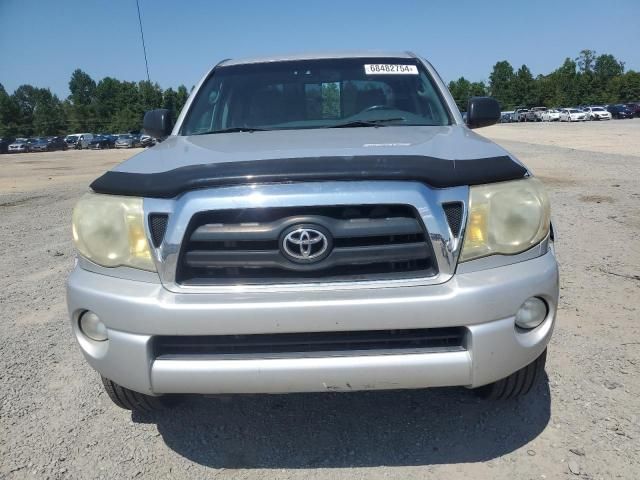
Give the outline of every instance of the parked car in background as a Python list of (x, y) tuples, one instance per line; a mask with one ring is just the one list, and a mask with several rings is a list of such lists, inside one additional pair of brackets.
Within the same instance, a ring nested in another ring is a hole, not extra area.
[(49, 149), (49, 139), (45, 137), (40, 137), (35, 139), (35, 142), (30, 145), (30, 151), (35, 152), (48, 151)]
[(68, 147), (67, 144), (62, 136), (53, 136), (55, 137), (50, 137), (49, 142), (50, 140), (50, 150), (54, 151), (59, 150), (67, 150)]
[(611, 114), (605, 108), (598, 106), (589, 107), (583, 108), (583, 112), (585, 112), (586, 116), (586, 120), (609, 120), (612, 118)]
[(608, 111), (614, 119), (623, 119), (632, 118), (634, 115), (633, 111), (624, 105), (620, 104), (615, 105), (609, 105), (607, 109)]
[(91, 141), (88, 146), (89, 149), (107, 149), (112, 148), (111, 142), (109, 138), (105, 136), (101, 135), (95, 135)]
[(140, 146), (143, 147), (149, 147), (154, 145), (155, 144), (154, 140), (151, 136), (142, 134), (140, 137)]
[(535, 107), (529, 111), (527, 117), (527, 121), (536, 121), (541, 122), (543, 113), (547, 110), (547, 107)]
[(567, 109), (561, 109), (559, 117), (559, 121), (563, 122), (564, 121), (570, 122), (581, 121), (586, 121), (586, 114), (580, 110), (573, 108), (569, 108)]
[(505, 112), (501, 112), (501, 123), (508, 123), (512, 121), (512, 116), (514, 112), (515, 111), (503, 111)]
[(51, 137), (40, 137), (36, 139), (30, 146), (30, 151), (37, 152), (48, 151), (67, 150), (67, 145), (62, 137), (57, 137), (53, 136)]
[(116, 147), (115, 146), (115, 143), (118, 137), (118, 135), (112, 134), (105, 134), (107, 135), (103, 135), (109, 140), (111, 147), (112, 148)]
[(76, 149), (84, 149), (89, 148), (89, 146), (94, 137), (94, 135), (90, 133), (84, 133), (80, 134), (75, 146)]
[(515, 122), (522, 122), (526, 121), (526, 116), (529, 109), (525, 108), (518, 108), (514, 111), (513, 120)]
[(77, 141), (79, 137), (79, 134), (69, 134), (71, 135), (67, 135), (64, 139), (65, 142), (69, 148), (74, 148)]
[(136, 135), (130, 134), (120, 134), (118, 138), (115, 143), (115, 148), (133, 148), (139, 146), (139, 141)]
[(8, 146), (8, 153), (26, 153), (30, 152), (30, 147), (34, 140), (34, 139), (17, 138), (15, 141)]
[(541, 120), (544, 122), (548, 122), (559, 121), (560, 113), (559, 109), (555, 109), (551, 108), (553, 109), (548, 109), (543, 112), (542, 115)]
[(531, 109), (532, 110), (527, 111), (525, 115), (525, 122), (535, 122), (536, 120), (536, 115), (535, 111)]
[(89, 133), (77, 133), (71, 134), (66, 136), (64, 140), (67, 144), (69, 148), (73, 148), (78, 149), (88, 148), (88, 147), (94, 136), (93, 134)]
[(628, 103), (624, 105), (632, 112), (635, 117), (640, 117), (640, 102), (634, 102), (632, 103)]
[(8, 149), (9, 145), (13, 143), (16, 139), (12, 137), (3, 137), (1, 138), (0, 139), (0, 154), (4, 154), (8, 153)]

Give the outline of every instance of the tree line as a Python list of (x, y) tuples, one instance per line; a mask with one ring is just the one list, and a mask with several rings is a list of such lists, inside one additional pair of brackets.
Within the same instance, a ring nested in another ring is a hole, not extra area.
[[(164, 90), (156, 83), (146, 81), (132, 82), (106, 77), (96, 83), (87, 73), (77, 68), (72, 74), (69, 83), (70, 94), (64, 101), (47, 89), (22, 84), (10, 95), (0, 83), (0, 137), (54, 135), (72, 132), (131, 132), (140, 130), (144, 111), (156, 108), (168, 108), (176, 119), (190, 93), (184, 85)], [(449, 83), (449, 88), (459, 108), (465, 111), (468, 97), (490, 95), (498, 100), (503, 110), (510, 110), (522, 106), (570, 106), (588, 104), (622, 103), (640, 100), (640, 72), (625, 71), (624, 63), (610, 54), (597, 54), (592, 50), (582, 50), (576, 59), (566, 58), (561, 66), (549, 74), (534, 76), (527, 66), (523, 65), (516, 71), (506, 59), (495, 64), (487, 82), (472, 82), (462, 77)]]
[(540, 74), (535, 77), (527, 66), (523, 65), (516, 71), (506, 59), (495, 64), (487, 82), (471, 82), (463, 77), (449, 83), (449, 88), (459, 108), (464, 111), (469, 97), (489, 95), (497, 99), (503, 110), (512, 110), (518, 107), (527, 107), (542, 106), (551, 107), (622, 103), (640, 101), (640, 73), (632, 70), (625, 72), (624, 63), (610, 54), (598, 54), (592, 50), (582, 50), (576, 59), (566, 58), (561, 66), (547, 75)]
[(63, 100), (46, 88), (40, 88), (29, 85), (21, 85), (10, 95), (0, 83), (0, 137), (59, 135), (76, 132), (136, 132), (140, 130), (145, 111), (156, 108), (166, 108), (172, 111), (174, 120), (189, 96), (189, 92), (183, 84), (175, 90), (171, 87), (164, 90), (156, 83), (145, 81), (135, 82), (121, 81), (111, 77), (106, 77), (97, 82), (79, 68), (72, 73), (69, 83), (70, 96)]

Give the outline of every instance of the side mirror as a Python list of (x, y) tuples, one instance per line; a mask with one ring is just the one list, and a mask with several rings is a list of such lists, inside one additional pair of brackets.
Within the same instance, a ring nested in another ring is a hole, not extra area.
[(143, 128), (148, 135), (155, 138), (164, 138), (170, 135), (173, 125), (171, 115), (171, 111), (167, 109), (157, 109), (146, 112), (143, 121)]
[(490, 97), (473, 97), (468, 100), (466, 122), (469, 128), (477, 128), (491, 125), (497, 123), (500, 118), (500, 107), (497, 101)]

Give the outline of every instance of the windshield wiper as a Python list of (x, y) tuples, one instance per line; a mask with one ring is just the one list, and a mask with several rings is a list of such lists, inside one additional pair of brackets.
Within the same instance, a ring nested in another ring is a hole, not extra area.
[(268, 129), (249, 127), (234, 127), (225, 129), (217, 130), (213, 130), (202, 132), (195, 133), (194, 135), (201, 135), (214, 134), (225, 133), (244, 132), (267, 131)]
[(366, 127), (375, 126), (373, 127), (385, 126), (384, 124), (389, 123), (387, 122), (403, 121), (406, 119), (402, 117), (395, 118), (390, 118), (367, 120), (356, 120), (330, 126), (326, 128), (347, 128), (362, 127)]

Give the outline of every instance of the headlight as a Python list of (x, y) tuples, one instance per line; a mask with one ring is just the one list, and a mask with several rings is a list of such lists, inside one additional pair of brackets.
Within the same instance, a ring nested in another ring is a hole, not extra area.
[(532, 247), (544, 239), (550, 231), (550, 204), (541, 182), (535, 178), (470, 187), (469, 210), (463, 247), (460, 258), (461, 262), (495, 254), (510, 255), (520, 253)]
[(156, 271), (145, 232), (143, 206), (142, 198), (94, 194), (87, 194), (80, 199), (73, 212), (73, 236), (75, 245), (81, 255), (95, 263), (107, 267), (126, 266), (151, 271)]

